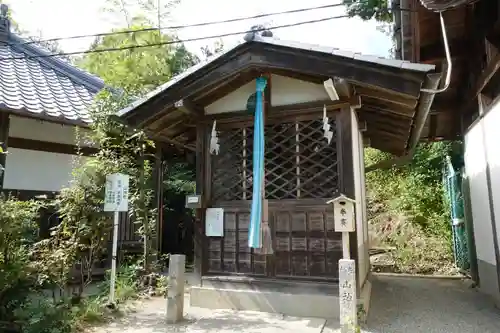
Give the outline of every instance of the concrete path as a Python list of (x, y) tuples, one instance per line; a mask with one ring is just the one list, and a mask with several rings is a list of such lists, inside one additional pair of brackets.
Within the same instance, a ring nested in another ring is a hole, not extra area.
[(166, 300), (162, 298), (155, 298), (138, 303), (135, 311), (109, 325), (91, 330), (92, 333), (169, 333), (173, 332), (196, 333), (232, 333), (236, 332), (253, 333), (320, 333), (327, 322), (323, 319), (310, 319), (285, 317), (278, 315), (247, 311), (243, 312), (224, 310), (211, 310), (189, 307), (189, 298), (186, 294), (186, 302), (185, 321), (181, 323), (168, 325), (165, 322), (165, 312)]
[(462, 281), (458, 280), (452, 280), (417, 278), (381, 277), (374, 278), (368, 324), (364, 331), (368, 333), (388, 333), (397, 332), (426, 333), (500, 333), (500, 310), (496, 309), (492, 302)]
[[(413, 278), (379, 277), (374, 280), (371, 307), (367, 324), (362, 331), (366, 333), (395, 333), (400, 332), (423, 333), (500, 333), (500, 312), (484, 297), (473, 289), (468, 288), (463, 281)], [(135, 312), (109, 325), (93, 330), (94, 333), (167, 333), (174, 332), (197, 333), (231, 333), (235, 332), (250, 333), (339, 333), (337, 321), (327, 321), (323, 319), (305, 319), (255, 312), (241, 312), (222, 310), (211, 310), (189, 307), (189, 298), (186, 294), (185, 322), (177, 325), (165, 325), (165, 311), (166, 301), (162, 298), (154, 298), (138, 304)]]

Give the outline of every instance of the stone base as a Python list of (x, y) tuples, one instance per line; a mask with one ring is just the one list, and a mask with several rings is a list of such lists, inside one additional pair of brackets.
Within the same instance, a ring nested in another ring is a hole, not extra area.
[(339, 308), (338, 285), (330, 283), (316, 283), (294, 282), (279, 280), (268, 281), (243, 278), (243, 279), (224, 277), (203, 277), (201, 286), (192, 286), (190, 293), (190, 306), (213, 309), (228, 309), (266, 312), (298, 317), (312, 317), (334, 319), (339, 320)]

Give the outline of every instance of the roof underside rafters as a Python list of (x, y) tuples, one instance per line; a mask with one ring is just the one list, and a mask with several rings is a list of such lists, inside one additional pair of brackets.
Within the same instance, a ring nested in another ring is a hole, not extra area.
[[(365, 133), (373, 147), (399, 155), (406, 152), (418, 114), (419, 106), (427, 94), (420, 94), (421, 87), (430, 80), (428, 73), (435, 67), (431, 66), (359, 55), (330, 48), (287, 42), (267, 38), (242, 44), (206, 63), (174, 79), (150, 94), (144, 99), (121, 111), (118, 115), (131, 126), (143, 128), (156, 140), (193, 149), (197, 123), (202, 119), (211, 118), (204, 115), (204, 107), (253, 80), (263, 73), (270, 73), (316, 83), (322, 83), (330, 78), (343, 78), (350, 86), (352, 91), (361, 102), (361, 107), (358, 111), (360, 119), (368, 125)], [(310, 103), (309, 107), (321, 107), (322, 103)], [(352, 98), (348, 100), (341, 99), (340, 104), (352, 102)], [(276, 107), (270, 110), (278, 112), (281, 107)]]

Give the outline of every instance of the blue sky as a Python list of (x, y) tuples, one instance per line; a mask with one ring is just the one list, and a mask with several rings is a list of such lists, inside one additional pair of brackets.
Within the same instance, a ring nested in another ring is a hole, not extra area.
[[(124, 26), (123, 20), (102, 11), (104, 0), (6, 0), (12, 9), (14, 17), (23, 29), (36, 36), (40, 31), (44, 38), (60, 37), (105, 32), (115, 27)], [(377, 30), (378, 22), (364, 22), (358, 19), (336, 19), (325, 22), (275, 30), (274, 34), (282, 39), (299, 41), (335, 47), (346, 50), (381, 56), (388, 56), (391, 43), (390, 37)], [(292, 9), (317, 6), (341, 2), (341, 0), (309, 0), (305, 2), (278, 0), (231, 1), (227, 0), (183, 0), (174, 10), (168, 22), (163, 22), (163, 25), (171, 25), (186, 24), (239, 17)], [(263, 23), (272, 26), (311, 20), (344, 14), (345, 9), (341, 7), (270, 17), (255, 21), (246, 21), (179, 30), (177, 34), (181, 39), (213, 35), (235, 31), (244, 31), (256, 23)], [(63, 49), (68, 52), (86, 50), (92, 39), (80, 39), (60, 42)], [(214, 43), (214, 39), (187, 43), (186, 46), (192, 51), (198, 53), (201, 46)], [(229, 46), (238, 42), (243, 36), (223, 37), (224, 44)]]

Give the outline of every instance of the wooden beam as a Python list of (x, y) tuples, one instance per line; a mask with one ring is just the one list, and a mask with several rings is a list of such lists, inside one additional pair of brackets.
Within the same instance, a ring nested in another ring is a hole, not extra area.
[(348, 81), (342, 78), (336, 77), (334, 77), (333, 80), (335, 88), (340, 97), (343, 97), (348, 98), (352, 96), (353, 92), (352, 86), (350, 85)]
[[(326, 100), (287, 105), (271, 106), (268, 118), (282, 117), (282, 116), (295, 114), (295, 115), (315, 113), (316, 112), (322, 112), (325, 105), (328, 110), (340, 109), (346, 107), (350, 107), (352, 101), (343, 99), (343, 100), (334, 101)], [(219, 121), (234, 122), (238, 122), (243, 120), (252, 118), (254, 114), (249, 114), (246, 110), (230, 112), (218, 114), (207, 115), (201, 120), (205, 123), (212, 123), (215, 119), (219, 124)]]
[(400, 116), (412, 118), (415, 113), (415, 109), (402, 106), (398, 105), (389, 105), (383, 102), (382, 100), (370, 97), (361, 97), (362, 103), (362, 109), (370, 109), (391, 114), (400, 115)]
[(464, 113), (471, 107), (476, 103), (478, 96), (487, 85), (500, 68), (500, 53), (498, 53), (487, 66), (483, 71), (473, 86), (466, 95), (464, 106), (461, 113)]
[(196, 148), (192, 146), (186, 144), (170, 138), (163, 135), (159, 135), (155, 137), (157, 138), (156, 139), (170, 144), (175, 146), (189, 150), (193, 152), (196, 152)]
[[(420, 62), (438, 60), (445, 59), (445, 51), (442, 39), (440, 39), (439, 42), (421, 47), (420, 52)], [(464, 39), (460, 38), (449, 41), (450, 53), (452, 57), (459, 57), (467, 54), (468, 46)]]
[(362, 97), (367, 97), (375, 99), (402, 106), (411, 109), (415, 108), (418, 102), (418, 98), (407, 97), (396, 94), (392, 94), (388, 92), (374, 89), (362, 86), (356, 86), (355, 89), (356, 94)]
[(10, 119), (9, 114), (4, 112), (0, 112), (0, 190), (3, 190), (3, 185), (6, 167), (7, 154), (8, 148), (8, 143), (10, 124)]
[(175, 108), (179, 110), (183, 113), (193, 117), (198, 116), (200, 116), (204, 114), (203, 108), (197, 105), (190, 100), (190, 99), (185, 98), (179, 100), (174, 103)]
[(8, 141), (11, 148), (15, 148), (27, 150), (40, 151), (54, 153), (73, 155), (81, 154), (85, 156), (90, 156), (98, 152), (99, 150), (98, 148), (90, 147), (79, 147), (75, 145), (58, 143), (15, 137), (9, 137)]

